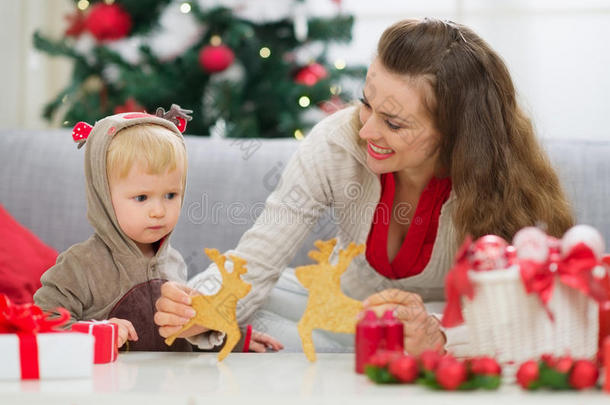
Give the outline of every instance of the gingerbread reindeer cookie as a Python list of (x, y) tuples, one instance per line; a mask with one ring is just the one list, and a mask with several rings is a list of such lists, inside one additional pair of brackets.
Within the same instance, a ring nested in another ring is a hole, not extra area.
[(219, 292), (211, 296), (199, 295), (192, 297), (192, 306), (196, 314), (183, 328), (165, 340), (167, 345), (172, 345), (179, 334), (196, 324), (212, 330), (220, 331), (226, 333), (226, 343), (218, 355), (218, 361), (222, 361), (232, 350), (240, 339), (241, 335), (236, 318), (236, 308), (238, 300), (245, 297), (250, 291), (251, 285), (245, 282), (240, 277), (247, 272), (245, 260), (234, 255), (229, 256), (233, 263), (233, 271), (229, 273), (225, 267), (226, 257), (222, 255), (215, 249), (205, 249), (205, 253), (215, 262), (222, 276), (222, 286)]
[(321, 329), (333, 332), (344, 333), (354, 333), (358, 315), (363, 307), (361, 302), (346, 296), (340, 289), (340, 277), (348, 267), (353, 258), (363, 252), (365, 248), (365, 244), (357, 245), (352, 242), (346, 249), (339, 251), (339, 259), (336, 265), (329, 264), (329, 260), (337, 241), (333, 239), (328, 241), (316, 241), (315, 244), (319, 251), (309, 251), (309, 256), (319, 264), (302, 266), (295, 269), (295, 274), (298, 279), (309, 292), (307, 307), (298, 325), (298, 332), (301, 338), (303, 349), (308, 359), (313, 362), (317, 359), (312, 338), (312, 329)]

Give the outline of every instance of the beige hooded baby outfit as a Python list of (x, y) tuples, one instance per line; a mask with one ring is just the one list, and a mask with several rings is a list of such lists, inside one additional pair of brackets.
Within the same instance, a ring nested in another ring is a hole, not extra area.
[(129, 320), (133, 325), (140, 339), (129, 343), (129, 350), (180, 351), (192, 351), (190, 344), (183, 339), (178, 339), (170, 348), (165, 344), (153, 320), (156, 299), (160, 296), (160, 287), (167, 279), (184, 283), (187, 275), (186, 265), (180, 253), (170, 246), (168, 235), (162, 240), (154, 257), (148, 258), (144, 256), (134, 241), (124, 234), (119, 225), (112, 205), (106, 169), (106, 154), (112, 137), (128, 126), (143, 124), (155, 124), (165, 127), (183, 140), (181, 133), (171, 121), (156, 116), (140, 113), (127, 113), (108, 117), (96, 123), (86, 141), (85, 164), (86, 187), (88, 208), (87, 217), (96, 232), (89, 239), (73, 246), (59, 256), (55, 265), (45, 272), (41, 279), (42, 287), (35, 293), (34, 302), (44, 310), (51, 311), (58, 307), (64, 307), (70, 312), (72, 322), (82, 320), (102, 320), (114, 317)]

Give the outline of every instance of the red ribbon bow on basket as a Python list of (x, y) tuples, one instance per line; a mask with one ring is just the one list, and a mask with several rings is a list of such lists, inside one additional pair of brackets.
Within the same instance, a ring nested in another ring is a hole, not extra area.
[[(603, 301), (608, 299), (608, 294), (604, 289), (599, 281), (595, 279), (592, 270), (600, 264), (590, 247), (582, 243), (573, 246), (566, 258), (539, 263), (528, 260), (519, 260), (521, 278), (525, 289), (528, 294), (533, 293), (537, 294), (550, 319), (555, 319), (548, 306), (554, 287), (555, 276), (565, 285), (578, 290), (597, 301)], [(471, 300), (474, 296), (474, 288), (468, 276), (468, 272), (472, 266), (468, 257), (471, 241), (468, 237), (458, 251), (455, 264), (449, 273), (446, 280), (446, 290), (447, 302), (441, 324), (445, 327), (452, 327), (464, 323), (461, 305), (461, 298), (464, 294)]]
[(445, 286), (447, 302), (443, 315), (441, 323), (443, 327), (452, 327), (464, 323), (461, 306), (461, 296), (464, 295), (471, 299), (474, 297), (474, 288), (468, 277), (468, 271), (472, 266), (469, 259), (470, 247), (472, 243), (472, 238), (468, 235), (456, 254), (456, 262), (447, 276)]
[(548, 306), (553, 292), (555, 276), (559, 277), (560, 282), (567, 286), (577, 290), (599, 302), (608, 299), (607, 293), (599, 281), (595, 279), (592, 270), (600, 264), (592, 249), (582, 242), (573, 247), (565, 258), (558, 260), (550, 260), (544, 263), (539, 263), (528, 260), (521, 260), (519, 264), (521, 277), (524, 286), (527, 293), (533, 293), (537, 294), (550, 319), (554, 321), (554, 317)]

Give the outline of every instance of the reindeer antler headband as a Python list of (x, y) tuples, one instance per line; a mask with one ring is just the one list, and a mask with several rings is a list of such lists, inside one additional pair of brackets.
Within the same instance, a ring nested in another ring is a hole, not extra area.
[[(192, 110), (182, 109), (178, 104), (172, 104), (170, 108), (167, 112), (161, 107), (157, 108), (155, 115), (144, 113), (133, 113), (121, 114), (122, 118), (128, 119), (150, 117), (158, 117), (169, 121), (176, 125), (177, 129), (182, 133), (186, 130), (186, 122), (192, 120)], [(78, 149), (80, 149), (85, 143), (93, 128), (93, 126), (85, 122), (78, 122), (74, 127), (72, 133), (73, 140), (78, 144)]]

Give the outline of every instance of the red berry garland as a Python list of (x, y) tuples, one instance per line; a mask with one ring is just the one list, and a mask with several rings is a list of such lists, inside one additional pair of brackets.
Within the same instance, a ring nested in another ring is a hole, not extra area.
[(593, 361), (582, 359), (574, 360), (569, 356), (564, 356), (557, 358), (549, 354), (541, 356), (539, 361), (534, 360), (530, 360), (523, 363), (519, 368), (516, 377), (517, 381), (522, 388), (532, 390), (545, 387), (557, 390), (562, 390), (575, 389), (580, 390), (590, 388), (595, 386), (599, 377), (599, 370), (597, 366)]
[(467, 390), (480, 388), (495, 389), (499, 387), (501, 380), (501, 368), (494, 358), (486, 357), (475, 358), (464, 361), (459, 360), (450, 355), (442, 355), (433, 351), (427, 351), (421, 354), (419, 358), (398, 352), (379, 351), (369, 359), (369, 363), (365, 367), (365, 371), (371, 380), (379, 384), (400, 382), (405, 383), (416, 382), (434, 389), (455, 390)]

